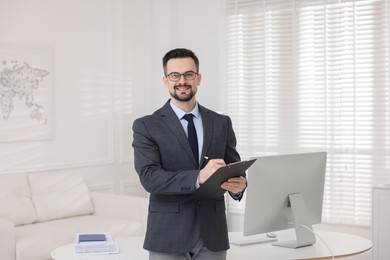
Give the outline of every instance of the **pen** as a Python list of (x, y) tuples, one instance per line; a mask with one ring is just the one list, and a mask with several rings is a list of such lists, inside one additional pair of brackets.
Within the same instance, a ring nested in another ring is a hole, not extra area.
[(207, 160), (210, 158), (208, 156), (204, 156), (204, 159)]

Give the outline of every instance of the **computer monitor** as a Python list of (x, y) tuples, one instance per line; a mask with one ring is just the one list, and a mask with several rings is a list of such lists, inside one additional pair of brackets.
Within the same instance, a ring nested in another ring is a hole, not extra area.
[(244, 236), (295, 228), (297, 240), (274, 243), (273, 245), (294, 248), (311, 245), (316, 242), (315, 234), (312, 231), (312, 225), (321, 222), (326, 165), (327, 152), (317, 152), (313, 153), (294, 154), (258, 157), (256, 161), (248, 171), (248, 186), (246, 194), (246, 201), (244, 221)]

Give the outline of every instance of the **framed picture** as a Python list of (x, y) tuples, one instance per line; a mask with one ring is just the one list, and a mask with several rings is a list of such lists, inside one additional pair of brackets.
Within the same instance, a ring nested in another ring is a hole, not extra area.
[(30, 46), (25, 46), (5, 44), (0, 44), (0, 142), (7, 142), (50, 139), (53, 137), (53, 97), (54, 86), (53, 51), (50, 47)]

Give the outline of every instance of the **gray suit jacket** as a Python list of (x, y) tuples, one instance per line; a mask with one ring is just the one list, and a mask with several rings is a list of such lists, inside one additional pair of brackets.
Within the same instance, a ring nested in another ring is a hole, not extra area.
[(227, 250), (229, 246), (224, 197), (214, 200), (209, 200), (193, 203), (183, 203), (195, 190), (195, 185), (200, 169), (205, 166), (204, 156), (211, 158), (223, 158), (227, 164), (240, 160), (240, 156), (236, 150), (236, 139), (230, 118), (216, 113), (199, 105), (204, 131), (204, 140), (199, 169), (196, 162), (185, 133), (179, 120), (170, 106), (168, 101), (163, 107), (152, 114), (135, 120), (133, 124), (133, 140), (135, 167), (144, 188), (150, 193), (148, 221), (144, 246), (147, 250), (164, 253), (180, 253), (189, 252), (195, 245), (200, 236), (209, 250), (216, 251)]

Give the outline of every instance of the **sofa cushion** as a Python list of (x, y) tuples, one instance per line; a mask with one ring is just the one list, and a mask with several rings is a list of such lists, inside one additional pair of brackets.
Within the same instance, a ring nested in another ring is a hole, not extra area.
[(143, 230), (142, 225), (138, 222), (120, 218), (91, 215), (85, 215), (87, 216), (82, 216), (63, 219), (44, 222), (23, 226), (16, 228), (16, 253), (17, 259), (24, 260), (35, 260), (50, 259), (50, 252), (61, 245), (73, 243), (75, 234), (80, 233), (93, 233), (108, 232), (112, 234), (114, 238), (126, 236), (137, 236), (143, 234)]
[(0, 176), (0, 217), (7, 219), (12, 222), (16, 226), (24, 224), (29, 224), (34, 222), (37, 220), (37, 216), (31, 198), (30, 190), (26, 174), (8, 174)]
[(50, 220), (89, 214), (93, 213), (93, 206), (88, 189), (80, 173), (76, 171), (69, 171), (56, 172), (35, 173), (27, 175), (30, 183), (32, 200), (35, 206), (37, 217), (39, 222)]

